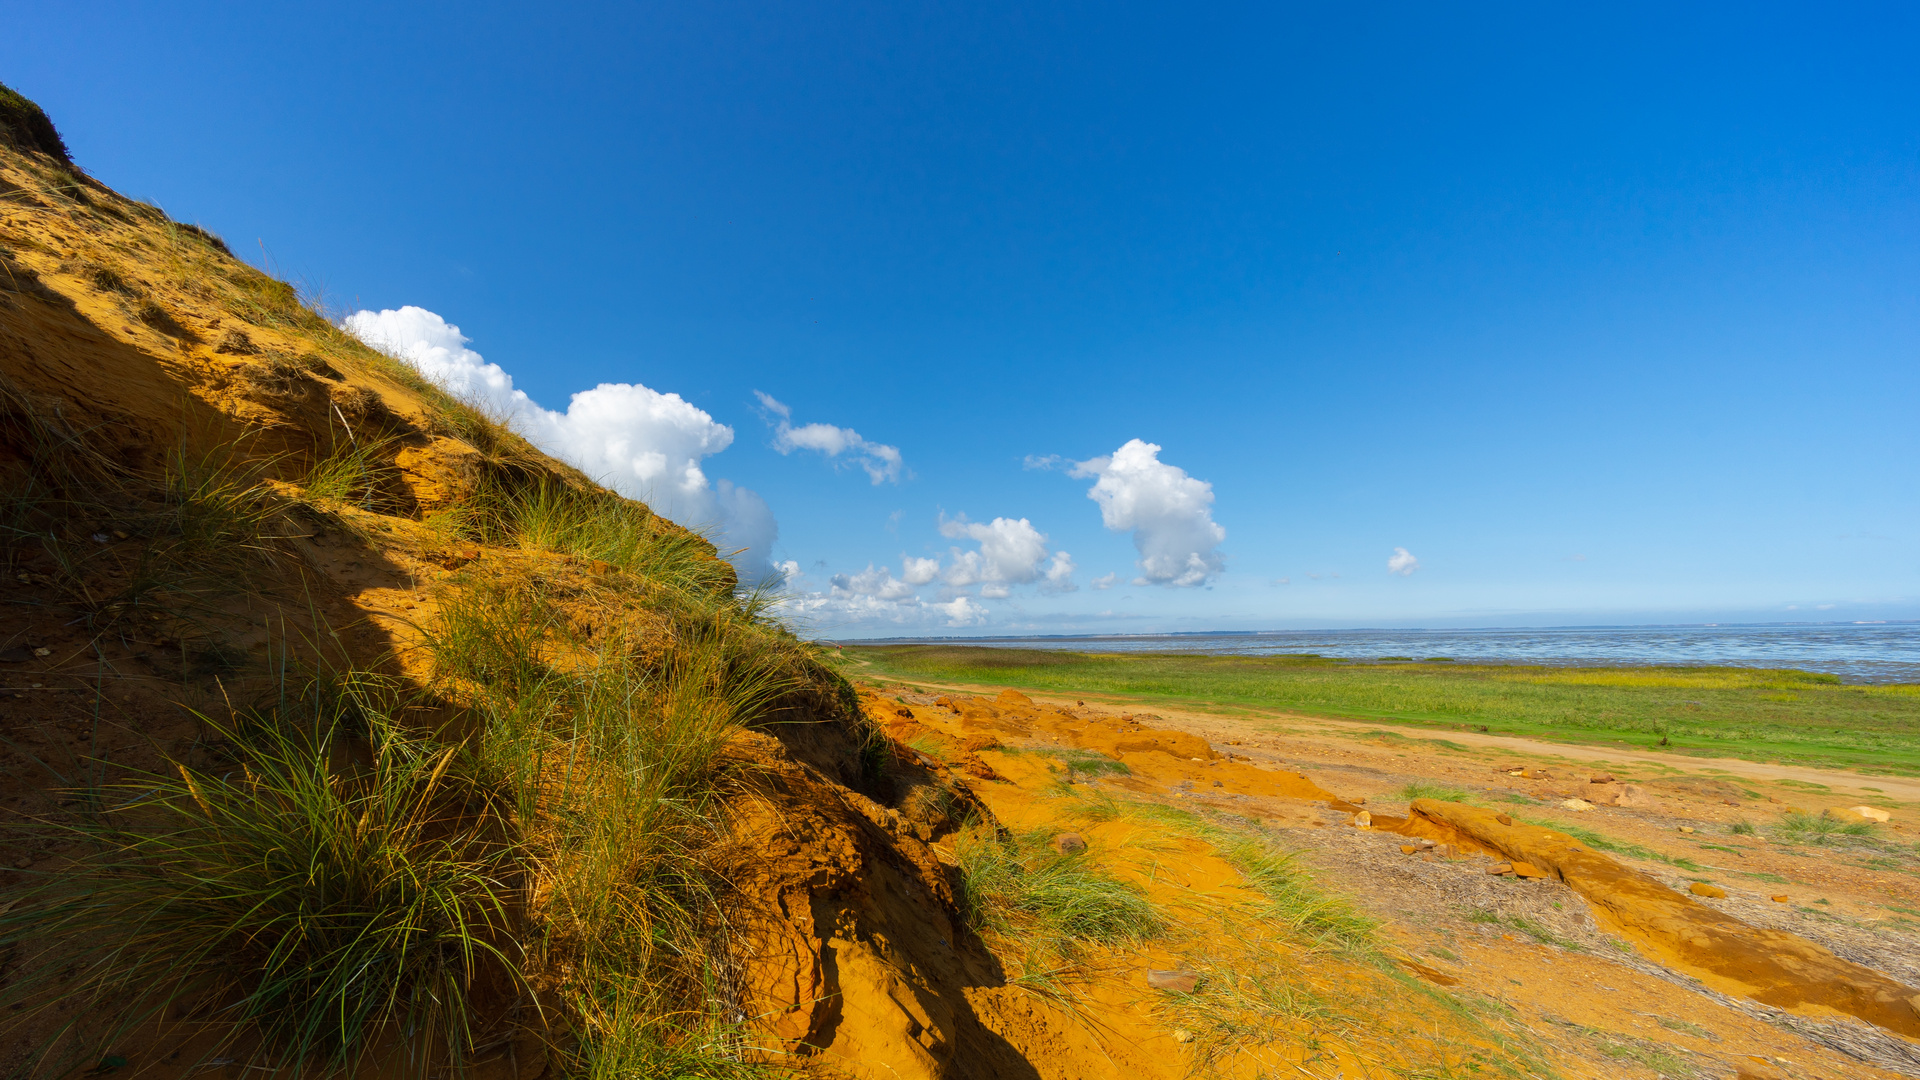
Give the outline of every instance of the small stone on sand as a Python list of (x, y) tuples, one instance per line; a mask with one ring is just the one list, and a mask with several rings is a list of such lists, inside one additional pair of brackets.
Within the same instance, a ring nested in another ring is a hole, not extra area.
[(1162, 970), (1150, 969), (1147, 973), (1147, 984), (1152, 989), (1184, 993), (1191, 993), (1197, 986), (1199, 977), (1197, 973), (1183, 970)]
[(1689, 885), (1689, 891), (1695, 895), (1712, 898), (1723, 898), (1727, 895), (1724, 889), (1704, 883), (1696, 882)]

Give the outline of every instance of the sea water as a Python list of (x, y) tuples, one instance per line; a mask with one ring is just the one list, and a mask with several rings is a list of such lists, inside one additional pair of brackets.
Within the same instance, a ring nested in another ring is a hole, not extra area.
[(891, 640), (1096, 651), (1176, 652), (1249, 655), (1314, 654), (1355, 659), (1400, 658), (1566, 665), (1718, 665), (1794, 669), (1833, 674), (1850, 683), (1920, 682), (1920, 623), (1816, 624), (1612, 626), (1544, 628), (1436, 629), (1365, 629), (1135, 635), (912, 639)]

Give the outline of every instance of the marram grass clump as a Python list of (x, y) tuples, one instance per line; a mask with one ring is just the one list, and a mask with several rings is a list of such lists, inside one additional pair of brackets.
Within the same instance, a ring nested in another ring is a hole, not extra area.
[(377, 681), (358, 684), (316, 686), (303, 703), (207, 728), (231, 759), (70, 792), (72, 809), (26, 826), (80, 845), (80, 856), (13, 898), (0, 922), (6, 945), (33, 955), (4, 990), (21, 1021), (64, 1017), (41, 1048), (39, 1068), (53, 1075), (62, 1061), (143, 1025), (171, 1020), (223, 1026), (205, 1056), (227, 1056), (238, 1044), (287, 1069), (349, 1069), (360, 1064), (380, 1036), (419, 1031), (453, 1064), (471, 1050), (476, 997), (517, 994), (521, 965), (510, 935), (516, 849), (473, 804), (478, 793), (458, 776), (459, 750), (414, 738), (395, 725)]

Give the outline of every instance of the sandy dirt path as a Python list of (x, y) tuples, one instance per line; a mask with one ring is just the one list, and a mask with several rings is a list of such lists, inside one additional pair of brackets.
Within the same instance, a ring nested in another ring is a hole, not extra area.
[[(1554, 759), (1620, 768), (1628, 764), (1656, 767), (1678, 773), (1706, 773), (1764, 781), (1785, 781), (1820, 784), (1832, 789), (1831, 800), (1920, 803), (1920, 780), (1862, 774), (1845, 770), (1663, 753), (1641, 749), (1586, 745), (1466, 731), (1437, 731), (1377, 721), (1353, 721), (1285, 711), (1236, 706), (1239, 716), (1183, 708), (1120, 695), (1104, 694), (1052, 695), (1037, 692), (1030, 695), (1038, 702), (1070, 705), (1079, 700), (1109, 708), (1130, 707), (1149, 711), (1167, 725), (1217, 742), (1254, 733), (1271, 734), (1281, 725), (1289, 736), (1349, 738), (1364, 732), (1391, 730), (1411, 740), (1439, 740), (1490, 751), (1498, 751), (1537, 761)], [(936, 690), (986, 695), (996, 695), (1002, 687), (912, 680), (914, 685)]]

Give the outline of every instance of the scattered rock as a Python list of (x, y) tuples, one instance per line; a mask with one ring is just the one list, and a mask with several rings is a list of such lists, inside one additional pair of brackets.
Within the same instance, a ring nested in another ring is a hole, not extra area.
[(1354, 823), (1358, 828), (1365, 829), (1370, 828), (1371, 824), (1371, 817), (1370, 812), (1361, 809), (1354, 817)]
[(1355, 797), (1348, 800), (1350, 802), (1355, 805), (1364, 805), (1367, 800), (1363, 797)]
[(1890, 815), (1887, 811), (1873, 807), (1863, 805), (1851, 808), (1852, 812), (1867, 820), (1884, 823), (1890, 819)]
[(1691, 834), (1695, 832), (1695, 828), (1688, 826), (1679, 826), (1678, 831), (1684, 834)]
[(1172, 1034), (1173, 1039), (1178, 1043), (1185, 1044), (1193, 1041), (1195, 1036), (1190, 1032), (1183, 1029), (1175, 1029)]
[(1559, 804), (1562, 808), (1579, 812), (1591, 811), (1595, 805), (1581, 798), (1569, 798), (1564, 800)]
[(1789, 902), (1789, 896), (1784, 894), (1771, 896), (1771, 901), (1778, 903), (1785, 903)]
[(1417, 846), (1410, 844), (1400, 845), (1400, 849), (1403, 854), (1412, 854), (1418, 850)]
[(1087, 849), (1087, 845), (1083, 838), (1077, 833), (1068, 832), (1060, 834), (1053, 839), (1052, 845), (1056, 851), (1062, 854), (1077, 854), (1084, 853)]
[(34, 656), (41, 658), (47, 657), (51, 655), (52, 650), (45, 647), (39, 647), (32, 650)]
[(217, 353), (233, 355), (253, 355), (259, 351), (244, 331), (235, 328), (226, 330), (214, 348)]
[(1712, 898), (1724, 898), (1727, 894), (1723, 888), (1699, 882), (1689, 884), (1689, 892), (1695, 895)]
[(479, 558), (481, 554), (481, 550), (478, 546), (469, 544), (457, 544), (442, 552), (440, 559), (440, 565), (445, 569), (456, 569)]
[(1589, 800), (1599, 805), (1627, 807), (1643, 806), (1647, 804), (1647, 797), (1643, 789), (1638, 785), (1625, 783), (1617, 783), (1609, 780), (1603, 783), (1596, 781), (1597, 786), (1593, 788), (1588, 796)]
[(963, 770), (977, 779), (988, 781), (994, 781), (999, 779), (999, 775), (991, 766), (975, 757), (970, 756), (961, 762)]
[(1149, 969), (1147, 973), (1147, 984), (1151, 989), (1182, 993), (1191, 993), (1196, 989), (1199, 979), (1198, 973), (1185, 970), (1165, 970)]
[(1597, 776), (1591, 777), (1589, 782), (1593, 784), (1612, 784), (1617, 782), (1611, 774), (1602, 774)]
[(1545, 878), (1549, 876), (1547, 872), (1524, 862), (1513, 862), (1512, 871), (1517, 877), (1534, 879)]
[(1509, 826), (1513, 825), (1513, 820), (1508, 814), (1500, 813), (1495, 816), (1495, 820), (1500, 824), (1505, 826)]
[(1736, 1069), (1736, 1080), (1788, 1080), (1787, 1074), (1763, 1058), (1748, 1056), (1737, 1060), (1734, 1064)]
[(1493, 865), (1487, 868), (1486, 873), (1490, 875), (1504, 875), (1514, 873), (1515, 868), (1512, 863), (1502, 862)]
[(913, 719), (913, 714), (910, 708), (903, 706), (896, 706), (894, 710), (896, 717), (904, 719)]

